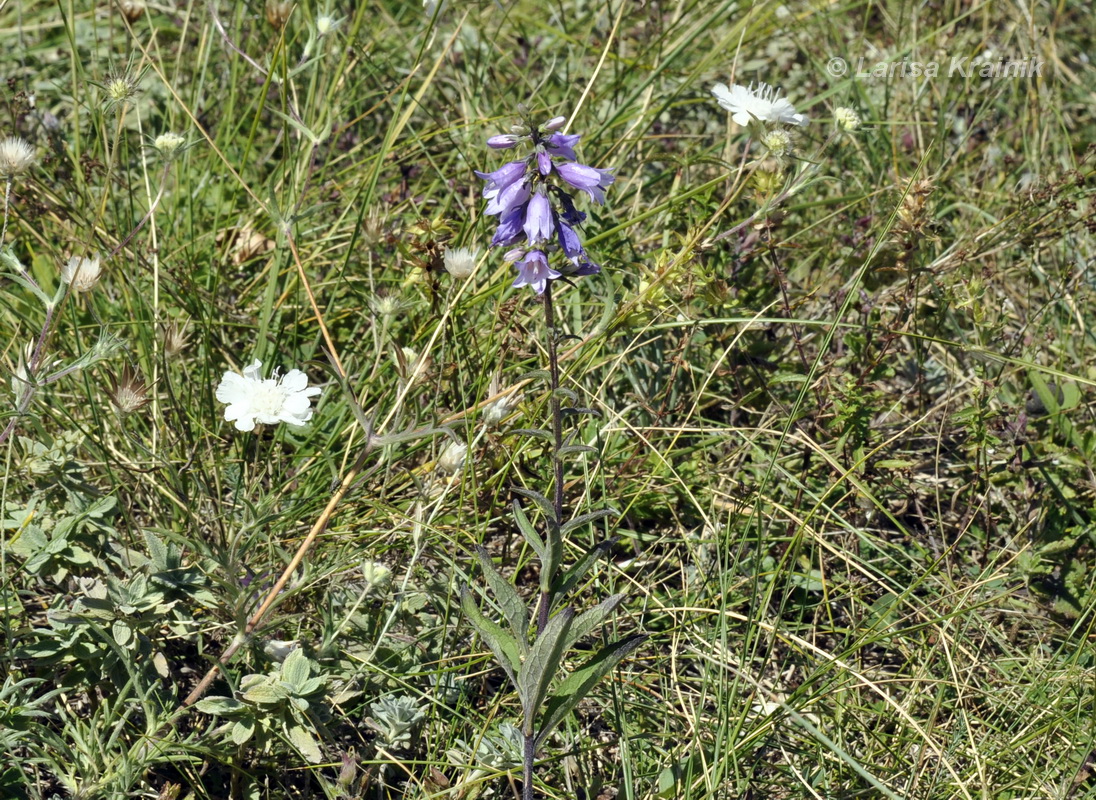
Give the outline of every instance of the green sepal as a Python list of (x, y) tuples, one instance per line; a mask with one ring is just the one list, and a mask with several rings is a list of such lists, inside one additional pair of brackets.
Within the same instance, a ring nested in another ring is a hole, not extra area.
[(527, 638), (530, 621), (529, 611), (512, 584), (505, 580), (495, 567), (486, 549), (477, 545), (475, 552), (487, 582), (498, 601), (505, 617), (523, 654), (528, 652)]
[(547, 625), (537, 638), (523, 664), (517, 682), (518, 695), (523, 708), (524, 718), (523, 733), (531, 736), (536, 713), (547, 695), (552, 680), (559, 671), (569, 632), (574, 619), (574, 610), (569, 607), (562, 610), (549, 620)]
[(545, 560), (546, 552), (544, 541), (537, 531), (525, 512), (519, 501), (515, 499), (512, 504), (515, 518), (519, 528), (526, 540), (533, 549), (542, 562)]
[(516, 642), (500, 626), (484, 617), (477, 606), (467, 587), (461, 587), (461, 603), (462, 609), (472, 625), (491, 650), (514, 686), (518, 689), (517, 674), (521, 667), (520, 651)]
[(536, 737), (534, 746), (538, 749), (550, 733), (583, 698), (587, 696), (594, 686), (624, 658), (642, 644), (648, 637), (644, 634), (635, 634), (605, 647), (567, 677), (560, 685), (555, 694), (546, 707), (543, 721)]
[(562, 596), (570, 592), (579, 581), (599, 559), (610, 551), (615, 543), (615, 539), (611, 539), (602, 542), (592, 548), (581, 558), (572, 565), (554, 584), (552, 589), (553, 595)]

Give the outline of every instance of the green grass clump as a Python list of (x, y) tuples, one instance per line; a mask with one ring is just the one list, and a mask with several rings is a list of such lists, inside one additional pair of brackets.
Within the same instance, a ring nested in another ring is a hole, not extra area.
[[(614, 548), (575, 591), (580, 609), (619, 593), (627, 597), (586, 648), (642, 632), (650, 637), (566, 719), (540, 752), (535, 793), (544, 798), (1076, 798), (1096, 796), (1096, 635), (1093, 312), (1094, 33), (1087, 5), (668, 2), (530, 2), (180, 3), (10, 3), (0, 7), (6, 82), (0, 89), (0, 178), (6, 189), (0, 272), (0, 749), (0, 798), (463, 798), (520, 796), (520, 704), (460, 609), (460, 588), (479, 579), (477, 545), (532, 604), (539, 574), (510, 512), (516, 489), (547, 491), (549, 443), (519, 431), (546, 427), (552, 399), (534, 373), (547, 363), (540, 304), (532, 292), (513, 290), (473, 173), (503, 164), (484, 139), (509, 129), (522, 103), (537, 120), (567, 116), (585, 163), (617, 169), (607, 205), (584, 204), (586, 243), (602, 274), (554, 289), (565, 389), (600, 415), (577, 422), (575, 441), (599, 452), (569, 463), (564, 494), (575, 515), (610, 506), (620, 513), (568, 532), (565, 562), (613, 536)], [(269, 370), (301, 369), (322, 391), (309, 424), (237, 432), (214, 395), (220, 379), (257, 359)], [(713, 83), (774, 83), (812, 120), (770, 153), (711, 98)], [(445, 249), (478, 248), (476, 272), (456, 281), (444, 269)], [(1042, 64), (1035, 75), (980, 74), (1003, 58)], [(857, 131), (838, 130), (839, 107), (860, 115)], [(35, 163), (22, 163), (8, 136), (28, 142)]]

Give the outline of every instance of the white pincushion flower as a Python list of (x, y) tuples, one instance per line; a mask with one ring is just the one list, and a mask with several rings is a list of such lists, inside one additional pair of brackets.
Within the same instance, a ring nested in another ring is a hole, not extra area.
[(737, 84), (729, 88), (724, 84), (717, 82), (710, 91), (721, 106), (732, 113), (732, 118), (738, 125), (747, 126), (753, 118), (761, 122), (781, 123), (802, 126), (807, 125), (809, 120), (805, 115), (799, 114), (789, 100), (779, 97), (780, 90), (761, 82), (755, 89), (752, 83), (748, 88)]
[(246, 432), (253, 431), (258, 424), (274, 424), (282, 422), (298, 426), (306, 424), (313, 414), (310, 398), (321, 393), (321, 389), (317, 387), (309, 388), (307, 376), (299, 370), (293, 369), (279, 377), (276, 369), (270, 379), (262, 379), (260, 372), (262, 362), (256, 359), (250, 366), (244, 368), (242, 376), (234, 372), (226, 372), (216, 390), (216, 400), (227, 404), (224, 419), (235, 422), (236, 429)]
[(8, 137), (0, 142), (0, 178), (8, 181), (28, 170), (35, 163), (35, 152), (33, 147), (23, 139), (16, 137)]
[(61, 278), (63, 282), (70, 285), (75, 292), (88, 292), (99, 282), (102, 270), (99, 255), (95, 254), (92, 258), (86, 258), (75, 256), (61, 267)]
[(444, 254), (444, 267), (451, 276), (456, 279), (465, 279), (474, 272), (479, 255), (477, 250), (463, 247), (455, 248), (446, 247)]

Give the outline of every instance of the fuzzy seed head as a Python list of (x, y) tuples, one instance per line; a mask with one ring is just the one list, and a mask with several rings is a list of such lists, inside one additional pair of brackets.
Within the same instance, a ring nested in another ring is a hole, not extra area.
[(470, 248), (447, 248), (444, 252), (444, 266), (447, 272), (455, 279), (463, 279), (468, 277), (474, 272), (479, 255), (477, 250)]
[(0, 142), (0, 178), (9, 181), (30, 169), (36, 160), (35, 152), (32, 146), (20, 137), (9, 137)]
[(118, 5), (120, 11), (130, 23), (136, 22), (144, 13), (146, 9), (146, 4), (141, 0), (119, 0)]
[(163, 351), (167, 357), (176, 357), (185, 350), (189, 343), (189, 321), (180, 322), (174, 321), (161, 326)]
[(321, 37), (325, 37), (335, 32), (341, 23), (341, 21), (327, 14), (317, 17), (315, 25), (317, 35)]
[(74, 256), (61, 268), (61, 279), (76, 292), (89, 292), (100, 280), (102, 270), (99, 255), (95, 254), (92, 258)]
[(108, 379), (111, 385), (109, 393), (109, 398), (122, 414), (129, 414), (147, 405), (150, 401), (146, 382), (127, 364), (123, 368), (120, 376), (116, 376), (112, 373), (108, 373)]
[(267, 0), (265, 7), (265, 15), (268, 22), (272, 27), (279, 30), (283, 28), (288, 19), (292, 9), (293, 3), (285, 0)]
[(462, 442), (450, 441), (440, 455), (437, 464), (440, 471), (450, 474), (454, 474), (463, 468), (468, 450), (468, 446)]

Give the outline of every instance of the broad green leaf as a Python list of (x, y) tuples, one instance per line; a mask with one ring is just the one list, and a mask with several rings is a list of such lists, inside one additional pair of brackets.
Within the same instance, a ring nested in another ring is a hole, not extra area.
[(514, 635), (515, 640), (524, 654), (528, 651), (527, 639), (530, 622), (529, 611), (512, 584), (505, 580), (495, 567), (490, 556), (482, 546), (476, 546), (475, 552), (487, 582), (498, 601)]
[(569, 632), (574, 619), (574, 609), (567, 607), (550, 619), (544, 630), (540, 633), (521, 667), (517, 685), (519, 698), (523, 706), (524, 718), (523, 732), (528, 734), (532, 732), (535, 715), (547, 695), (551, 682), (559, 671)]
[(300, 689), (308, 679), (311, 671), (310, 661), (300, 648), (296, 648), (286, 657), (281, 666), (281, 677), (296, 689)]
[(461, 603), (462, 609), (472, 625), (491, 650), (514, 686), (517, 687), (517, 675), (521, 665), (521, 657), (517, 643), (497, 624), (488, 620), (480, 611), (466, 586), (461, 589)]
[(290, 725), (287, 729), (288, 737), (295, 748), (311, 763), (319, 763), (322, 759), (322, 754), (318, 745), (312, 734), (305, 727), (298, 725)]
[(254, 734), (256, 727), (256, 720), (252, 718), (246, 718), (235, 722), (231, 728), (229, 733), (229, 737), (234, 744), (241, 745), (247, 742)]
[(220, 696), (210, 696), (199, 701), (194, 707), (202, 713), (219, 716), (229, 714), (240, 711), (246, 708), (245, 704), (230, 697)]
[(112, 625), (112, 634), (115, 641), (120, 647), (127, 647), (133, 637), (133, 632), (129, 625), (120, 620), (116, 620)]
[(539, 748), (549, 734), (583, 698), (587, 696), (596, 684), (630, 653), (640, 646), (648, 637), (643, 634), (637, 634), (615, 642), (602, 649), (581, 667), (570, 674), (560, 685), (546, 707), (543, 721), (535, 741), (535, 747)]
[(555, 584), (552, 592), (557, 595), (563, 595), (571, 591), (595, 563), (612, 549), (615, 540), (610, 539), (600, 543), (591, 549), (570, 568)]
[(520, 530), (525, 538), (541, 560), (545, 560), (546, 551), (544, 542), (525, 512), (519, 501), (515, 499), (513, 502), (514, 515)]
[(258, 704), (276, 704), (283, 700), (288, 694), (280, 687), (269, 681), (264, 680), (256, 683), (245, 691), (242, 695), (243, 699), (251, 703)]

